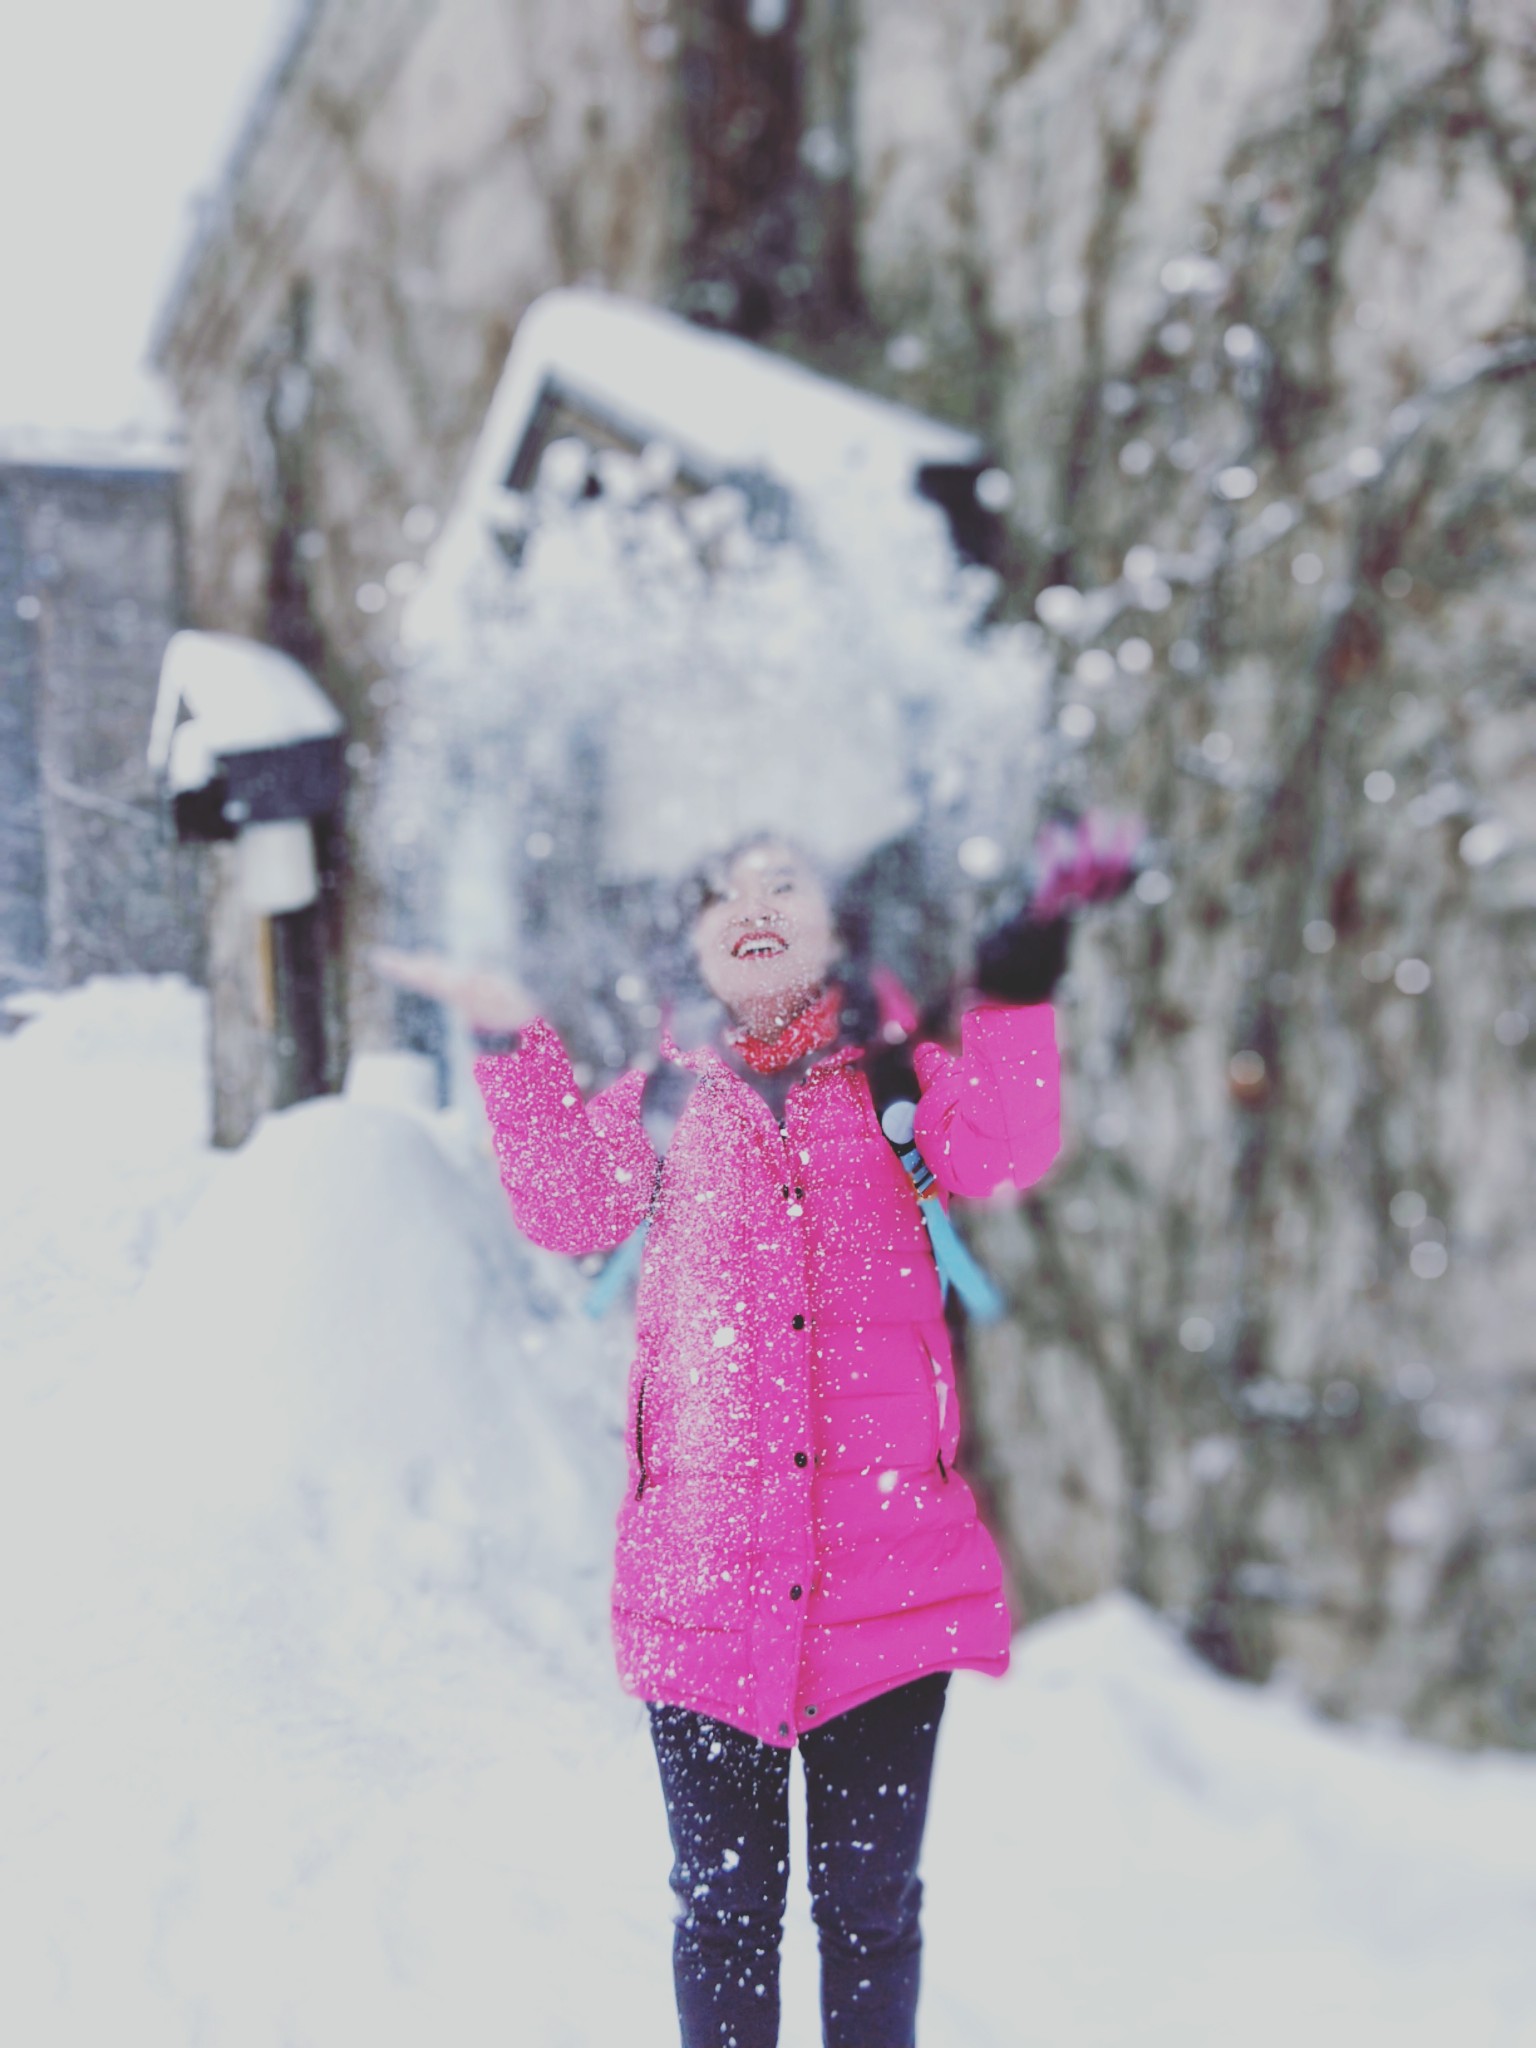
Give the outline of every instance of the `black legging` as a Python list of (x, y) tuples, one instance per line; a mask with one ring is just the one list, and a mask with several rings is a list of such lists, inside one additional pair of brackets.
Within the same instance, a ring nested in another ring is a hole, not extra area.
[[(939, 1673), (902, 1685), (800, 1737), (806, 1777), (810, 1889), (821, 1954), (823, 2023), (826, 2048), (914, 2048), (921, 1945), (918, 1866), (935, 1744), (949, 1674)], [(684, 2048), (775, 2048), (779, 2024), (779, 1953), (788, 1878), (790, 1753), (686, 1708), (651, 1705), (650, 1714), (675, 1856), (671, 1885), (679, 1901), (673, 1967)]]

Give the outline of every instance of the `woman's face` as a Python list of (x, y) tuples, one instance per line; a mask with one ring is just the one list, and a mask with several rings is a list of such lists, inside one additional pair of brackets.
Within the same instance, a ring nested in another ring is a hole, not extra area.
[(830, 905), (823, 887), (794, 849), (777, 841), (751, 845), (731, 862), (698, 916), (693, 929), (693, 945), (705, 984), (736, 1018), (763, 1036), (788, 1023), (821, 987), (838, 950)]

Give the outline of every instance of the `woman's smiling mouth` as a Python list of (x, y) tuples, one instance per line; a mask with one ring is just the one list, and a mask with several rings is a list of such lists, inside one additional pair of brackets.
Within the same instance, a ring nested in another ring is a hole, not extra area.
[(732, 957), (738, 959), (760, 959), (777, 957), (787, 950), (788, 942), (782, 933), (769, 929), (757, 929), (743, 934), (732, 947)]

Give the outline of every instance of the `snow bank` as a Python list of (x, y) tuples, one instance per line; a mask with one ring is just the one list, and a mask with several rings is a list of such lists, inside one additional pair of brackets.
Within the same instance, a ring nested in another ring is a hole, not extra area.
[(207, 1179), (207, 1092), (203, 1065), (204, 997), (176, 976), (93, 980), (63, 998), (38, 990), (10, 1005), (31, 1019), (12, 1037), (0, 1040), (0, 1252), (5, 1277), (0, 1299), (0, 1377), (14, 1392), (22, 1375), (34, 1392), (52, 1383), (54, 1353), (93, 1311), (126, 1297), (139, 1285), (158, 1247)]
[[(1536, 2033), (1536, 1967), (1527, 1933), (1536, 1898), (1536, 1762), (1499, 1756), (1472, 1758), (1322, 1725), (1295, 1701), (1227, 1681), (1195, 1663), (1164, 1625), (1127, 1598), (1111, 1598), (1033, 1629), (1005, 1687), (973, 1689), (964, 1704), (966, 1738), (947, 1747), (929, 1852), (933, 1969), (966, 1994), (957, 2008), (975, 2019), (954, 2041), (1102, 2046), (1212, 2042), (1237, 2028), (1247, 2048), (1287, 2048), (1305, 2038), (1341, 2043), (1526, 2042)], [(1019, 1978), (1009, 1991), (999, 1981), (999, 1957), (1011, 1955)]]
[[(417, 2048), (671, 2043), (665, 1834), (640, 1712), (616, 1694), (601, 1624), (625, 1333), (574, 1316), (575, 1275), (515, 1242), (475, 1131), (444, 1118), (331, 1101), (270, 1118), (244, 1152), (211, 1168), (200, 1142), (197, 999), (178, 985), (127, 983), (62, 998), (0, 1048), (7, 1215), (52, 1214), (63, 1263), (31, 1275), (25, 1234), (0, 1240), (0, 1302), (19, 1296), (42, 1354), (14, 1344), (0, 1388), (0, 1722), (0, 1922), (8, 1929), (7, 2031), (33, 2048), (146, 2040), (162, 2048)], [(1236, 2033), (1258, 2048), (1315, 2038), (1359, 2048), (1517, 2048), (1536, 2026), (1536, 1762), (1458, 1757), (1320, 1725), (1290, 1700), (1214, 1678), (1133, 1603), (1117, 1599), (1033, 1629), (1005, 1683), (957, 1682), (942, 1754), (930, 1849), (925, 2048), (1183, 2048)], [(815, 2040), (812, 1960), (799, 1887), (786, 1967), (786, 2048)], [(148, 1279), (127, 1305), (138, 1243), (160, 1246)], [(82, 1227), (62, 1231), (71, 1189)]]

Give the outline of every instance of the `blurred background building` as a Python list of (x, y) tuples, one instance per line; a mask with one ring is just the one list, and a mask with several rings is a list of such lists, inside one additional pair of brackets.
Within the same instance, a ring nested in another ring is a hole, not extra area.
[(164, 647), (180, 622), (183, 600), (178, 460), (174, 451), (56, 442), (0, 447), (0, 998), (23, 995), (33, 986), (71, 986), (95, 974), (178, 972), (201, 978), (204, 939), (200, 873), (194, 857), (178, 849), (145, 758), (144, 735)]
[[(1101, 803), (1148, 819), (1157, 857), (1133, 899), (1080, 938), (1062, 1022), (1071, 1065), (1069, 1151), (1044, 1190), (977, 1223), (1020, 1314), (972, 1343), (978, 1442), (1020, 1584), (1037, 1610), (1123, 1582), (1175, 1614), (1216, 1663), (1257, 1676), (1283, 1665), (1330, 1710), (1390, 1715), (1452, 1740), (1536, 1741), (1536, 1263), (1529, 1094), (1536, 876), (1536, 450), (1531, 282), (1536, 246), (1536, 49), (1517, 0), (1345, 9), (1254, 0), (1056, 6), (910, 0), (318, 0), (300, 16), (166, 307), (155, 348), (187, 422), (183, 497), (191, 620), (276, 644), (320, 680), (351, 728), (349, 829), (328, 856), (346, 990), (338, 1031), (354, 1048), (395, 1042), (401, 1019), (360, 967), (361, 946), (390, 932), (398, 891), (375, 850), (396, 756), (425, 713), (401, 631), (526, 307), (555, 285), (593, 285), (669, 308), (965, 429), (995, 460), (997, 621), (1023, 623), (1042, 679), (998, 744), (1031, 763), (1027, 805)], [(242, 911), (212, 873), (220, 1135), (235, 1143), (275, 1093)]]

